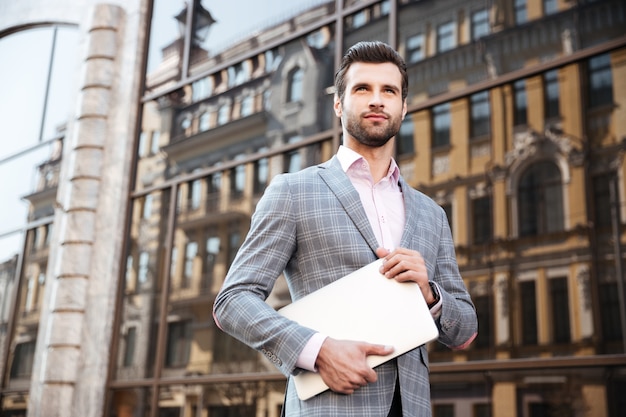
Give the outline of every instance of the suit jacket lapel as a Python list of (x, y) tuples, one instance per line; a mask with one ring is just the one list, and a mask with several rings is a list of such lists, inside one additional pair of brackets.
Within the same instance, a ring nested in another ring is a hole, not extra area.
[(319, 165), (320, 169), (320, 175), (329, 188), (340, 202), (358, 230), (373, 251), (379, 246), (363, 207), (358, 193), (343, 170), (337, 158), (333, 157), (332, 159), (323, 164)]
[(402, 247), (409, 248), (416, 243), (413, 239), (416, 234), (416, 229), (418, 221), (419, 203), (418, 205), (417, 193), (412, 190), (402, 177), (399, 178), (400, 186), (402, 190), (405, 208), (405, 227), (402, 236), (400, 246)]

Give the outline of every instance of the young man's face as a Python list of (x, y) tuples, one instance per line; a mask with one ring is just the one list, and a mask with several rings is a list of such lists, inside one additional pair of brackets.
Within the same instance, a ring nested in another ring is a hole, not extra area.
[(346, 87), (343, 102), (335, 95), (334, 109), (337, 116), (341, 118), (344, 130), (349, 136), (348, 140), (353, 139), (363, 145), (371, 147), (379, 147), (383, 146), (398, 133), (402, 121), (406, 112), (406, 103), (402, 98), (402, 79), (399, 69), (392, 63), (368, 63), (356, 62), (349, 67), (346, 73)]

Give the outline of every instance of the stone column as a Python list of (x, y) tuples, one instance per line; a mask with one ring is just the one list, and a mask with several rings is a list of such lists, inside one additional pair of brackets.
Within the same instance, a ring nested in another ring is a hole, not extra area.
[(128, 8), (107, 4), (97, 4), (91, 9), (91, 18), (81, 29), (83, 44), (79, 79), (76, 83), (76, 108), (68, 127), (58, 191), (50, 258), (47, 289), (42, 310), (28, 408), (29, 417), (101, 417), (105, 406), (107, 373), (110, 360), (110, 348), (115, 312), (115, 303), (122, 253), (137, 113), (142, 33), (138, 29), (141, 14), (137, 10), (130, 20), (128, 14), (132, 3), (127, 3)]

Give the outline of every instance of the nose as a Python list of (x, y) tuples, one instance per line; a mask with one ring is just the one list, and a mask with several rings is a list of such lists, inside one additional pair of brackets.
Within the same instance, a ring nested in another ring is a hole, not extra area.
[(369, 105), (372, 109), (373, 108), (383, 107), (383, 102), (381, 93), (377, 91), (373, 91), (370, 98)]

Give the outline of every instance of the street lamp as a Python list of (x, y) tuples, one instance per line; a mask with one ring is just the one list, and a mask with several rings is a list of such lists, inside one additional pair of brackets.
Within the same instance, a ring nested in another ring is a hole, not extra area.
[[(199, 0), (194, 0), (192, 34), (191, 38), (192, 46), (199, 46), (206, 40), (211, 27), (216, 21), (208, 10), (204, 8)], [(188, 28), (189, 14), (187, 3), (184, 7), (175, 17), (178, 22), (180, 36), (183, 38), (187, 35)]]

